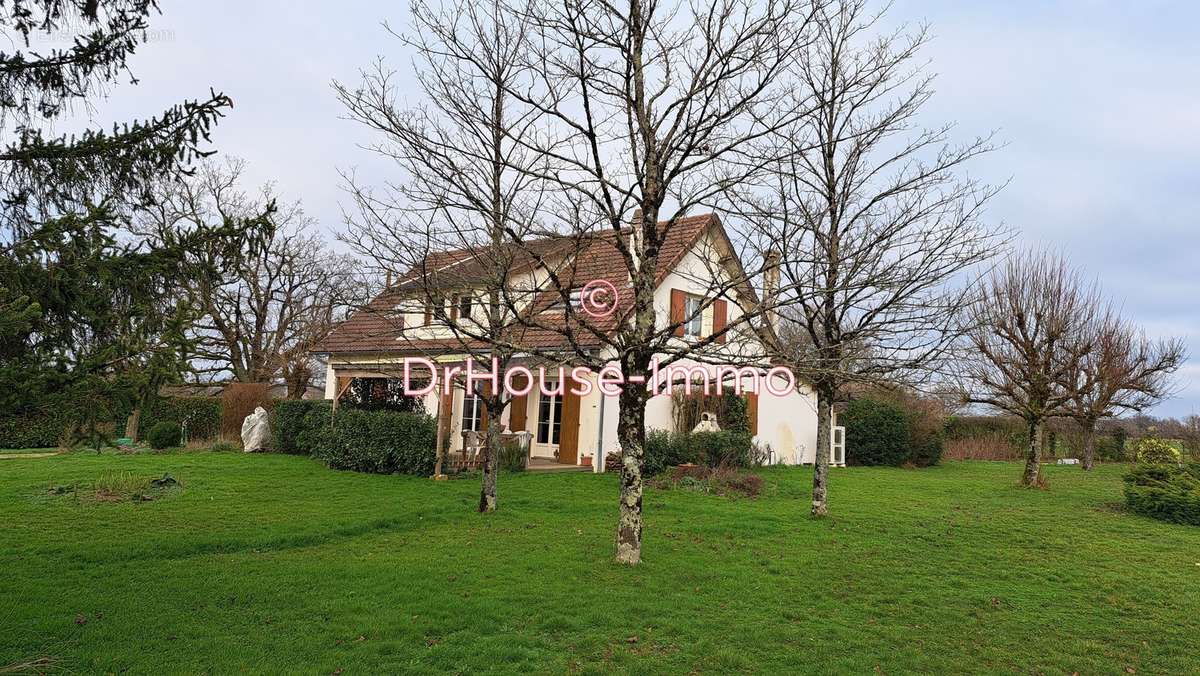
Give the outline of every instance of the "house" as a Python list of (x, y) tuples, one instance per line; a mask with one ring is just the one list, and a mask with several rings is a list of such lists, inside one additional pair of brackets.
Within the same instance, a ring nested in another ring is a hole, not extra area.
[[(326, 398), (336, 400), (353, 379), (376, 378), (382, 392), (405, 376), (462, 367), (471, 348), (436, 316), (448, 321), (468, 322), (484, 300), (479, 288), (489, 266), (475, 254), (450, 251), (432, 254), (333, 331), (315, 350), (327, 357)], [(604, 471), (605, 457), (620, 450), (616, 439), (618, 399), (612, 388), (601, 388), (603, 373), (585, 372), (578, 378), (545, 356), (557, 348), (568, 354), (561, 332), (527, 325), (517, 342), (540, 354), (519, 361), (530, 367), (541, 366), (541, 381), (526, 394), (514, 397), (499, 421), (507, 432), (529, 432), (531, 458)], [(674, 337), (684, 347), (714, 335), (737, 320), (743, 308), (759, 302), (749, 285), (734, 283), (746, 276), (718, 216), (708, 214), (677, 219), (662, 247), (655, 295), (660, 327), (682, 322)], [(575, 291), (601, 279), (619, 293), (629, 286), (614, 238), (627, 236), (628, 228), (620, 235), (610, 232), (581, 240), (555, 236), (529, 243), (521, 250), (529, 261), (515, 260), (510, 269), (512, 287), (529, 291), (517, 310), (566, 322), (561, 292), (546, 290), (546, 266), (554, 265), (561, 275), (569, 271), (572, 304), (579, 301)], [(815, 392), (775, 372), (758, 380), (759, 392), (743, 392), (752, 433), (774, 463), (812, 463), (816, 446), (817, 413)], [(749, 369), (739, 372), (724, 364), (745, 363), (743, 356), (762, 352), (754, 332), (730, 330), (704, 347), (706, 356), (680, 360), (672, 366), (673, 378), (679, 375), (724, 382), (730, 387), (739, 379), (749, 389)], [(456, 451), (488, 425), (478, 393), (456, 385), (448, 394), (440, 388), (421, 393), (425, 410), (437, 416), (450, 451)], [(646, 410), (646, 428), (672, 430), (680, 395), (661, 393), (650, 398)], [(577, 333), (577, 345), (603, 358), (611, 355), (601, 340), (583, 331)], [(614, 330), (620, 311), (596, 323), (604, 332)], [(835, 427), (835, 456), (841, 460), (843, 431)], [(446, 290), (433, 300), (430, 287)], [(429, 307), (432, 302), (445, 303), (438, 312)]]

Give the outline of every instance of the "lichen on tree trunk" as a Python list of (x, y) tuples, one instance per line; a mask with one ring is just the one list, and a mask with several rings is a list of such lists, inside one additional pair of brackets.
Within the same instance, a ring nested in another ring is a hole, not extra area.
[(1040, 487), (1040, 470), (1043, 424), (1041, 420), (1029, 421), (1029, 444), (1027, 450), (1025, 470), (1020, 485), (1028, 487)]
[[(498, 413), (491, 416), (482, 450), (482, 474), (480, 499), (478, 509), (480, 513), (490, 513), (496, 511), (498, 502), (497, 491), (498, 460), (501, 441), (500, 433), (501, 427), (499, 423), (500, 416)], [(489, 410), (501, 411), (500, 406), (489, 403)], [(499, 401), (499, 397), (494, 397), (493, 402)]]
[(818, 411), (817, 440), (815, 449), (811, 513), (812, 517), (825, 517), (828, 513), (828, 480), (832, 435), (832, 395), (826, 391), (818, 393)]
[(620, 396), (620, 411), (617, 434), (621, 449), (620, 492), (619, 519), (616, 537), (616, 559), (619, 564), (638, 565), (641, 557), (644, 445), (644, 416), (646, 393), (641, 387), (625, 387)]

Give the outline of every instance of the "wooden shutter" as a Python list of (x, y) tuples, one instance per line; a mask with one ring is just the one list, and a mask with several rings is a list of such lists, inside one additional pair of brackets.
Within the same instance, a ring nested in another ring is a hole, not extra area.
[[(713, 302), (713, 314), (712, 330), (715, 335), (726, 328), (727, 322), (727, 302), (722, 299), (718, 299)], [(715, 343), (722, 344), (726, 343), (727, 334), (721, 334), (715, 339)]]
[(671, 289), (670, 298), (670, 322), (677, 326), (674, 330), (674, 335), (681, 338), (684, 334), (684, 328), (682, 323), (684, 318), (685, 298), (685, 294), (682, 290), (676, 289)]
[(747, 415), (751, 435), (758, 435), (758, 414), (759, 394), (751, 392), (747, 396)]
[(558, 462), (565, 464), (578, 464), (578, 447), (580, 416), (580, 397), (572, 393), (568, 388), (563, 395), (561, 401), (562, 408)]
[[(514, 432), (525, 431), (528, 395), (522, 395), (518, 396), (514, 396), (509, 405), (510, 413), (509, 431)], [(523, 373), (518, 378), (514, 378), (513, 389), (523, 389), (526, 383)]]
[(425, 305), (424, 320), (424, 326), (428, 326), (431, 324), (432, 316), (432, 302), (430, 299), (426, 299)]
[(451, 297), (451, 305), (449, 314), (449, 318), (451, 322), (457, 321), (458, 315), (458, 306), (459, 296), (456, 295)]

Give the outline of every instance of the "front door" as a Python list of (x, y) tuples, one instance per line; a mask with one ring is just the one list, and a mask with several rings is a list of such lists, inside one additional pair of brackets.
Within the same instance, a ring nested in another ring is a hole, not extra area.
[(559, 452), (559, 463), (578, 465), (578, 443), (579, 431), (580, 397), (568, 391), (562, 397), (562, 410)]

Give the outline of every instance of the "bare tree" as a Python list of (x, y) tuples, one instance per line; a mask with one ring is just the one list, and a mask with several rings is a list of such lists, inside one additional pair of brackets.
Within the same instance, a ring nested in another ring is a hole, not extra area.
[[(415, 351), (452, 350), (468, 359), (507, 369), (515, 354), (513, 313), (529, 299), (532, 289), (519, 289), (524, 272), (534, 262), (516, 242), (530, 232), (541, 194), (538, 174), (544, 171), (545, 158), (525, 146), (525, 138), (535, 131), (536, 113), (516, 106), (509, 92), (528, 67), (525, 56), (530, 28), (527, 19), (496, 4), (461, 1), (437, 7), (420, 0), (411, 4), (412, 34), (391, 33), (414, 51), (424, 104), (401, 109), (393, 73), (381, 61), (362, 73), (362, 85), (353, 89), (335, 81), (334, 89), (351, 117), (383, 137), (371, 150), (397, 164), (404, 179), (375, 191), (350, 175), (346, 177), (355, 206), (344, 241), (388, 273), (400, 274), (390, 291), (398, 304), (413, 303), (425, 311), (425, 323), (444, 330), (404, 327), (393, 312), (388, 325), (399, 330), (400, 347)], [(512, 398), (497, 386), (481, 392), (489, 424), (483, 449), (479, 512), (494, 512), (497, 507), (498, 456), (502, 445), (500, 418)]]
[(1185, 362), (1184, 344), (1178, 339), (1152, 341), (1132, 324), (1110, 309), (1098, 317), (1092, 349), (1079, 360), (1071, 379), (1075, 384), (1072, 398), (1067, 402), (1065, 413), (1076, 421), (1083, 434), (1083, 469), (1089, 470), (1094, 466), (1096, 426), (1099, 420), (1116, 416), (1126, 412), (1143, 412), (1172, 393), (1171, 375)]
[(950, 125), (931, 130), (916, 128), (915, 118), (932, 95), (931, 80), (915, 61), (928, 36), (925, 31), (874, 36), (879, 16), (868, 14), (863, 0), (840, 0), (818, 10), (814, 22), (816, 37), (795, 62), (798, 78), (811, 103), (812, 111), (762, 141), (772, 169), (764, 182), (739, 190), (740, 211), (766, 234), (779, 261), (777, 301), (778, 356), (813, 386), (820, 400), (811, 514), (822, 517), (828, 510), (828, 474), (833, 408), (848, 383), (918, 382), (936, 370), (956, 336), (954, 315), (967, 301), (971, 271), (1005, 245), (1005, 232), (981, 222), (981, 209), (996, 190), (960, 176), (964, 164), (993, 148), (985, 137), (957, 147), (949, 143)]
[[(550, 322), (525, 314), (529, 327), (558, 332), (572, 349), (576, 361), (595, 367), (612, 359), (631, 383), (648, 376), (655, 356), (703, 358), (705, 347), (752, 323), (754, 294), (744, 291), (755, 272), (718, 275), (692, 311), (661, 321), (654, 300), (655, 289), (670, 262), (664, 248), (694, 208), (709, 203), (762, 170), (763, 160), (746, 154), (755, 142), (777, 131), (806, 111), (785, 73), (809, 40), (808, 23), (817, 3), (806, 0), (768, 0), (753, 5), (736, 0), (658, 3), (635, 0), (620, 6), (592, 0), (573, 0), (567, 3), (537, 2), (517, 10), (529, 18), (534, 29), (526, 78), (509, 93), (540, 116), (546, 131), (525, 144), (551, 160), (554, 171), (538, 176), (559, 188), (554, 212), (559, 228), (583, 241), (590, 236), (606, 236), (617, 256), (608, 278), (620, 281), (621, 304), (614, 323), (602, 327), (568, 311), (565, 321)], [(619, 395), (617, 438), (621, 448), (619, 518), (616, 533), (616, 561), (634, 566), (641, 559), (646, 387), (624, 387)], [(707, 339), (691, 344), (676, 339), (679, 328), (737, 288), (741, 313)], [(570, 276), (548, 275), (550, 288), (569, 309)], [(585, 337), (603, 345), (598, 351), (582, 350)]]
[[(489, 307), (506, 309), (499, 327), (459, 322), (453, 330), (463, 341), (480, 341), (500, 350), (600, 368), (612, 359), (629, 379), (646, 378), (656, 353), (695, 354), (751, 321), (745, 312), (699, 343), (684, 344), (676, 335), (683, 324), (708, 311), (735, 287), (746, 291), (750, 275), (725, 275), (700, 306), (660, 323), (653, 292), (669, 264), (662, 249), (676, 231), (695, 224), (687, 214), (761, 169), (762, 160), (748, 161), (742, 151), (796, 117), (802, 103), (781, 76), (804, 45), (810, 1), (774, 0), (752, 7), (735, 0), (663, 5), (634, 0), (625, 8), (587, 0), (581, 2), (492, 5), (485, 11), (457, 5), (435, 20), (417, 19), (422, 28), (433, 28), (431, 55), (446, 64), (446, 75), (422, 56), (432, 116), (414, 113), (419, 122), (388, 114), (390, 97), (339, 89), (354, 115), (392, 136), (397, 145), (385, 149), (415, 174), (428, 171), (428, 156), (454, 158), (429, 175), (439, 189), (418, 181), (422, 194), (398, 193), (418, 204), (435, 204), (438, 215), (401, 228), (421, 243), (460, 239), (452, 254), (481, 253), (487, 262), (497, 261)], [(616, 537), (618, 561), (635, 565), (640, 560), (645, 388), (626, 387), (619, 398), (618, 438), (622, 449), (620, 516)], [(618, 282), (621, 307), (606, 321), (592, 321), (578, 312), (571, 295), (598, 242), (616, 256), (605, 276)], [(537, 270), (538, 288), (522, 295), (495, 283), (501, 266), (514, 259)], [(357, 202), (378, 224), (394, 222), (402, 205), (359, 192)], [(510, 198), (519, 186), (537, 186), (534, 204)], [(491, 170), (491, 175), (457, 182), (476, 168)], [(734, 246), (726, 240), (715, 244), (727, 262)], [(409, 245), (429, 262), (434, 247)], [(446, 229), (451, 212), (466, 216)], [(749, 309), (754, 293), (739, 295)], [(484, 234), (476, 242), (460, 234)], [(531, 333), (553, 339), (534, 342)], [(504, 56), (500, 69), (493, 54)]]
[(1026, 424), (1029, 440), (1022, 486), (1041, 487), (1040, 466), (1043, 427), (1047, 419), (1068, 414), (1070, 404), (1080, 396), (1081, 383), (1078, 378), (1082, 363), (1097, 344), (1096, 319), (1102, 305), (1094, 286), (1085, 285), (1062, 259), (1048, 254), (1028, 253), (1014, 256), (992, 274), (980, 295), (964, 312), (965, 338), (970, 354), (958, 365), (965, 403), (982, 404), (1020, 417)]
[(191, 179), (160, 184), (155, 206), (146, 211), (140, 230), (165, 236), (212, 224), (262, 216), (262, 226), (245, 239), (244, 249), (232, 252), (227, 247), (196, 250), (191, 255), (224, 273), (213, 279), (200, 279), (188, 290), (191, 302), (202, 317), (196, 324), (197, 346), (192, 357), (198, 362), (197, 372), (212, 378), (228, 375), (240, 382), (267, 382), (280, 375), (285, 363), (292, 361), (292, 382), (299, 386), (308, 384), (294, 368), (311, 347), (362, 293), (353, 260), (330, 251), (316, 232), (316, 223), (305, 215), (298, 202), (278, 207), (272, 186), (264, 186), (256, 196), (248, 196), (239, 186), (246, 164), (233, 158), (221, 164), (206, 162)]

